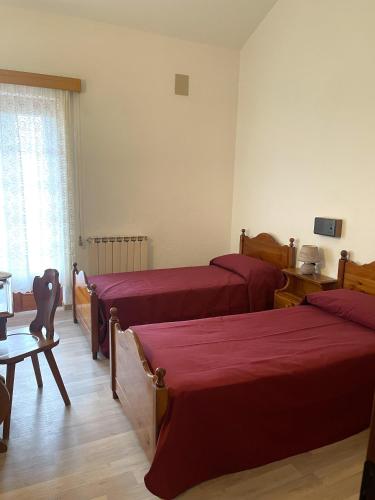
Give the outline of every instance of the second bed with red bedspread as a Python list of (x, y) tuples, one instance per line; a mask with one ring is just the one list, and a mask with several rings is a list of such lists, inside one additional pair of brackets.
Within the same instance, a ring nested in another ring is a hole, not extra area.
[(146, 324), (194, 319), (256, 311), (272, 308), (275, 289), (283, 287), (285, 279), (280, 269), (267, 262), (240, 254), (230, 254), (213, 259), (209, 266), (202, 266), (100, 275), (89, 277), (89, 283), (96, 283), (100, 312), (100, 343), (103, 354), (109, 355), (108, 323), (110, 307), (117, 307), (121, 326), (125, 329), (132, 324)]
[(188, 488), (205, 480), (224, 474), (254, 467), (339, 440), (368, 427), (375, 384), (375, 297), (347, 290), (314, 293), (308, 299), (311, 304), (293, 308), (167, 324), (148, 325), (132, 327), (141, 342), (146, 356), (152, 368), (165, 367), (169, 399), (169, 406), (160, 432), (155, 455), (145, 482), (150, 491), (163, 498), (170, 499)]

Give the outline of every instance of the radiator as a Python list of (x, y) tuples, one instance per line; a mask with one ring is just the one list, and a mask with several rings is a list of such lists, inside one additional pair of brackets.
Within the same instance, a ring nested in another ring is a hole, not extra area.
[(147, 269), (148, 265), (148, 255), (147, 257), (148, 247), (147, 236), (112, 236), (110, 237), (91, 237), (87, 239), (88, 243), (88, 273), (92, 275), (96, 275), (128, 271), (137, 271)]

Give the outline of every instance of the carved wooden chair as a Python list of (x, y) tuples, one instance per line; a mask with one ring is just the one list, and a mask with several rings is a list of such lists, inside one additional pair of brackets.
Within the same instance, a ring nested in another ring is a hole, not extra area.
[(61, 287), (58, 278), (58, 271), (51, 269), (47, 269), (42, 277), (38, 276), (34, 278), (33, 287), (33, 292), (37, 307), (37, 313), (35, 319), (30, 323), (29, 332), (20, 332), (8, 333), (5, 352), (0, 351), (0, 364), (6, 364), (6, 385), (9, 395), (9, 409), (8, 413), (5, 417), (3, 428), (3, 439), (6, 441), (9, 437), (12, 399), (13, 391), (16, 364), (22, 361), (27, 357), (31, 357), (32, 362), (38, 387), (43, 386), (38, 357), (38, 353), (43, 352), (46, 358), (62, 397), (66, 406), (71, 404), (53, 354), (52, 349), (59, 344), (59, 337), (54, 331), (54, 318), (60, 295)]

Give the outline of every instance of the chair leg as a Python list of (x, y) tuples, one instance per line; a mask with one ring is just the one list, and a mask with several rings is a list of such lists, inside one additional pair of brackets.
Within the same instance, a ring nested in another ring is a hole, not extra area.
[(7, 364), (6, 381), (6, 386), (8, 390), (10, 398), (10, 407), (8, 415), (4, 421), (3, 426), (3, 440), (9, 440), (10, 426), (11, 414), (12, 406), (12, 402), (14, 382), (15, 370), (15, 364)]
[(69, 406), (71, 403), (65, 387), (60, 373), (53, 354), (51, 349), (44, 351), (44, 353), (55, 380), (60, 392), (66, 406)]
[(38, 354), (36, 353), (31, 356), (33, 366), (36, 379), (37, 383), (37, 385), (39, 388), (43, 387), (43, 383), (41, 374), (39, 362), (38, 358)]

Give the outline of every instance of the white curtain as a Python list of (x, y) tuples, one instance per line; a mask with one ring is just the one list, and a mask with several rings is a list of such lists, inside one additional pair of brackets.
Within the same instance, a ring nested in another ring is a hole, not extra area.
[(75, 161), (74, 134), (75, 103), (73, 93), (66, 91), (5, 84), (0, 85), (0, 270), (12, 272), (13, 291), (31, 291), (34, 275), (41, 275), (46, 268), (58, 269), (64, 290), (64, 303), (71, 303), (70, 269), (74, 256), (74, 166)]

